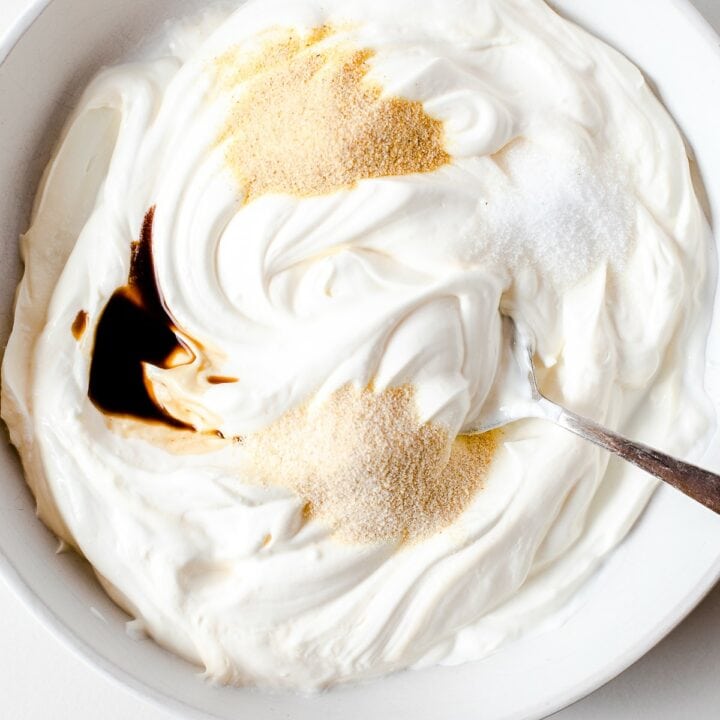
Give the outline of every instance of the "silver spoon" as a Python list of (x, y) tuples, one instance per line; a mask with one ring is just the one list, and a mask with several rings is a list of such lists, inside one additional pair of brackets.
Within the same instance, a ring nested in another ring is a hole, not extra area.
[(506, 314), (503, 318), (503, 363), (504, 373), (494, 385), (494, 389), (485, 405), (483, 416), (468, 434), (479, 434), (521, 419), (534, 418), (547, 419), (577, 435), (615, 454), (657, 477), (720, 515), (720, 476), (639, 443), (634, 442), (602, 426), (567, 409), (543, 396), (537, 386), (533, 362), (534, 343), (530, 334)]

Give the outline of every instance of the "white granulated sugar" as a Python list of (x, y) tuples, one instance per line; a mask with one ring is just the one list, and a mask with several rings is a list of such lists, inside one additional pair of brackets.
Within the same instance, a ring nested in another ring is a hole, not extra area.
[(481, 231), (474, 241), (473, 254), (515, 268), (529, 264), (559, 285), (568, 285), (580, 279), (603, 261), (616, 268), (622, 265), (633, 233), (634, 215), (621, 171), (608, 160), (594, 160), (578, 151), (566, 154), (539, 150), (519, 141), (496, 157), (497, 177), (479, 209)]

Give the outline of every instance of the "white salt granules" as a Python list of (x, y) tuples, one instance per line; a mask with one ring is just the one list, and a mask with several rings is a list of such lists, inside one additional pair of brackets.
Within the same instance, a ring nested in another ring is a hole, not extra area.
[(528, 265), (534, 266), (541, 275), (562, 286), (577, 281), (606, 259), (610, 267), (620, 267), (624, 261), (634, 228), (634, 215), (622, 172), (607, 160), (595, 160), (579, 151), (564, 153), (530, 147), (525, 141), (517, 141), (494, 157), (498, 173), (478, 211), (481, 231), (471, 242), (472, 256), (477, 260), (483, 258), (515, 270)]

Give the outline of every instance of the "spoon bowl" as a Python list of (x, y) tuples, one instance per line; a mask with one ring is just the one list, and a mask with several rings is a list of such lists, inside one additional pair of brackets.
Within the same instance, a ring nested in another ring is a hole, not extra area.
[(683, 461), (643, 444), (635, 442), (580, 415), (545, 397), (538, 388), (534, 367), (535, 341), (531, 331), (510, 316), (503, 314), (503, 339), (501, 355), (501, 367), (492, 392), (486, 402), (483, 414), (479, 421), (467, 434), (480, 434), (522, 419), (539, 418), (548, 420), (630, 462), (674, 487), (720, 515), (720, 475)]

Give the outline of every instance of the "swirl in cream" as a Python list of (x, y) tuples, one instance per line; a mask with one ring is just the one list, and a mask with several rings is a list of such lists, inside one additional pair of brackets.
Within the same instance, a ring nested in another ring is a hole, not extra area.
[[(480, 418), (500, 364), (500, 306), (521, 317), (537, 335), (541, 385), (548, 394), (577, 411), (680, 454), (702, 439), (711, 416), (701, 388), (703, 309), (700, 304), (710, 240), (679, 133), (636, 69), (613, 50), (556, 15), (540, 0), (427, 0), (420, 11), (412, 0), (252, 0), (230, 15), (174, 42), (174, 56), (103, 71), (87, 89), (48, 169), (23, 249), (26, 269), (3, 369), (3, 413), (22, 458), (44, 522), (87, 556), (107, 590), (155, 639), (226, 682), (313, 688), (379, 675), (416, 664), (473, 660), (562, 612), (577, 589), (631, 527), (653, 490), (655, 482), (629, 467), (608, 466), (607, 455), (541, 422), (527, 421), (506, 428), (483, 488), (450, 527), (411, 544), (340, 542), (327, 524), (303, 516), (304, 499), (285, 489), (255, 482), (244, 445), (202, 434), (217, 430), (226, 439), (259, 433), (309, 401), (319, 402), (346, 387), (371, 387), (378, 393), (410, 383), (420, 420), (444, 427), (452, 438)], [(363, 177), (305, 196), (267, 183), (261, 193), (236, 166), (243, 147), (227, 121), (251, 88), (245, 74), (228, 76), (218, 59), (231, 57), (234, 69), (255, 57), (269, 35), (315, 38), (296, 54), (367, 50), (364, 82), (442, 122), (447, 158), (420, 172)], [(138, 420), (109, 420), (87, 397), (96, 327), (111, 296), (128, 282), (130, 247), (152, 206), (155, 279), (174, 325), (194, 351), (177, 363), (144, 366), (153, 396), (169, 415), (201, 432), (162, 430)]]

